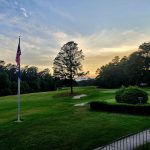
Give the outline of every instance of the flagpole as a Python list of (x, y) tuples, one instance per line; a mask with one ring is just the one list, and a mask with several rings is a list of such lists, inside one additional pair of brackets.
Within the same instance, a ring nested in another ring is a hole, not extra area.
[[(16, 122), (21, 122), (20, 115), (20, 58), (19, 58), (18, 71), (18, 107), (17, 120)], [(19, 38), (19, 45), (18, 43), (19, 46), (19, 50), (20, 48), (20, 35)]]
[(20, 76), (19, 78), (20, 70), (20, 65), (18, 65), (18, 111), (17, 118), (17, 122), (21, 122), (20, 117)]

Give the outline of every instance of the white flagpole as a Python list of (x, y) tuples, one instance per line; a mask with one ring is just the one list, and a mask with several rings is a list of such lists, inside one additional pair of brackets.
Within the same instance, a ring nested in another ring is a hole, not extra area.
[[(20, 117), (20, 76), (18, 76), (18, 111), (17, 118), (17, 122), (21, 122)], [(18, 74), (20, 74), (20, 64), (18, 67)]]
[(18, 49), (20, 52), (19, 57), (18, 70), (18, 107), (17, 120), (16, 122), (21, 122), (20, 115), (20, 57), (21, 53), (20, 48), (20, 37), (19, 35), (19, 40)]

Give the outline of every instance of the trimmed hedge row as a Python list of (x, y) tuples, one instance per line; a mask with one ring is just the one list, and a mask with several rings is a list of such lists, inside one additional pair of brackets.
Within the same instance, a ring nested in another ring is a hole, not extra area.
[(150, 115), (150, 105), (137, 105), (121, 104), (110, 104), (103, 102), (90, 102), (89, 104), (91, 109), (93, 110), (97, 110), (109, 112), (120, 113), (134, 114), (141, 115)]

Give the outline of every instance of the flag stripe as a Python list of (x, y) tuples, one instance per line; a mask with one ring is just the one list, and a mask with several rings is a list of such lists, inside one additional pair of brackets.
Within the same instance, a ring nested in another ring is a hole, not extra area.
[(16, 55), (16, 62), (19, 67), (20, 65), (20, 57), (21, 53), (20, 44), (20, 38), (19, 36), (19, 41)]

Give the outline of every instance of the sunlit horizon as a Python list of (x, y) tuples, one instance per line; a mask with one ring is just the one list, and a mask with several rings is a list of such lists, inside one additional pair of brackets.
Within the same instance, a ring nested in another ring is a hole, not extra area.
[(46, 1), (38, 0), (28, 0), (24, 1), (18, 0), (13, 1), (5, 0), (0, 0), (0, 51), (1, 60), (3, 60), (7, 63), (15, 64), (15, 58), (18, 41), (18, 37), (21, 36), (21, 48), (22, 52), (21, 59), (21, 66), (36, 66), (41, 70), (45, 68), (49, 68), (52, 74), (53, 61), (63, 45), (69, 41), (75, 41), (78, 45), (79, 49), (82, 49), (86, 59), (82, 62), (83, 66), (83, 71), (90, 71), (89, 77), (96, 77), (95, 73), (97, 69), (109, 62), (116, 56), (122, 57), (127, 56), (134, 51), (138, 50), (138, 46), (145, 42), (150, 42), (150, 19), (149, 21), (150, 13), (149, 11), (150, 7), (150, 2), (144, 0), (142, 1), (138, 0), (128, 1), (124, 0), (108, 1), (101, 0), (89, 1), (91, 0), (83, 1), (78, 1), (70, 0), (69, 2), (65, 0), (60, 1), (58, 0)]

